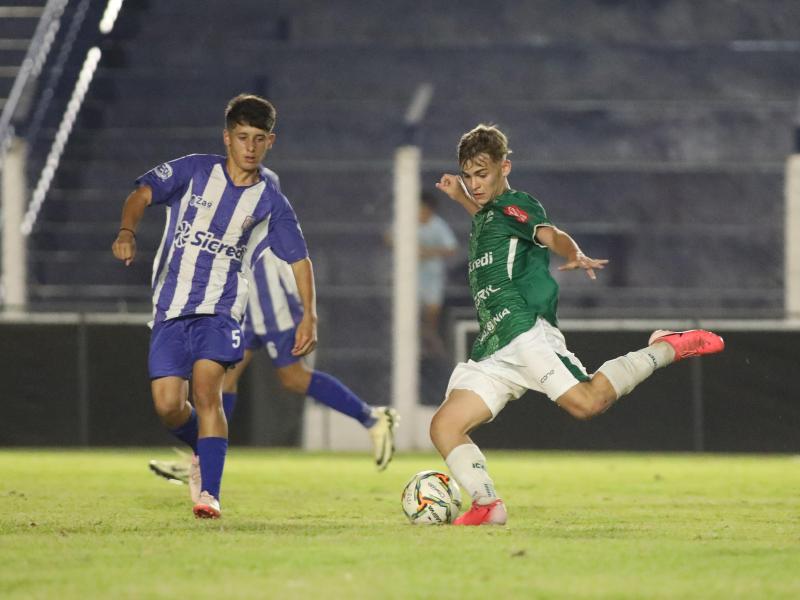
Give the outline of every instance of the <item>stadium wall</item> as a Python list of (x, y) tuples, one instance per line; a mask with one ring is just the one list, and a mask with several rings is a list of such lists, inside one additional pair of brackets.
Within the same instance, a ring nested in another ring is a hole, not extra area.
[[(577, 422), (540, 395), (530, 393), (509, 405), (495, 422), (480, 429), (474, 436), (483, 447), (539, 449), (747, 452), (800, 452), (800, 408), (794, 349), (800, 344), (800, 330), (727, 330), (718, 327), (728, 346), (723, 354), (701, 360), (687, 361), (657, 374), (604, 415), (590, 422)], [(174, 440), (161, 427), (151, 407), (146, 361), (149, 331), (142, 323), (65, 322), (62, 316), (58, 322), (0, 322), (0, 372), (5, 383), (3, 393), (4, 417), (0, 422), (0, 446), (121, 446), (172, 445)], [(236, 445), (295, 446), (301, 443), (303, 401), (280, 390), (265, 356), (258, 356), (242, 386), (231, 438)], [(607, 359), (642, 345), (648, 331), (607, 330), (566, 330), (568, 344), (591, 372)]]
[[(125, 324), (94, 322), (54, 315), (52, 319), (38, 317), (35, 322), (0, 323), (0, 372), (7, 383), (2, 394), (7, 415), (0, 422), (0, 446), (127, 446), (172, 445), (176, 442), (162, 427), (153, 410), (147, 368), (147, 357), (150, 330), (144, 324), (145, 319), (138, 317)], [(238, 444), (269, 446), (294, 446), (300, 443), (303, 400), (281, 390), (265, 354), (259, 353), (240, 384), (240, 398), (236, 408), (236, 420), (230, 431), (231, 442)], [(270, 402), (251, 402), (251, 398), (269, 398)]]

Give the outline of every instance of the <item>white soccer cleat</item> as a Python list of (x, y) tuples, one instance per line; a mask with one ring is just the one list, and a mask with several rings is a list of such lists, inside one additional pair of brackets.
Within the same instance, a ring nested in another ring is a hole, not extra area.
[(149, 469), (155, 474), (169, 481), (180, 484), (188, 482), (189, 476), (189, 463), (174, 461), (149, 460)]
[(193, 454), (188, 471), (188, 483), (191, 501), (195, 504), (197, 504), (201, 496), (202, 484), (201, 474), (199, 462), (199, 456)]
[(199, 493), (199, 497), (193, 508), (193, 512), (196, 518), (208, 518), (213, 519), (221, 517), (221, 510), (219, 500), (206, 491)]
[(396, 410), (389, 407), (374, 407), (372, 410), (372, 415), (376, 420), (375, 424), (367, 430), (373, 442), (374, 455), (376, 467), (379, 471), (385, 470), (392, 458), (395, 452), (394, 439), (394, 430), (397, 428), (400, 418)]

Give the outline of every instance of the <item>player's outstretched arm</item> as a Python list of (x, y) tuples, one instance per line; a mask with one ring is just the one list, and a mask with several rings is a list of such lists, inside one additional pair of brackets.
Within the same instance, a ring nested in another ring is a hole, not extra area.
[(291, 351), (293, 356), (303, 356), (313, 351), (317, 343), (317, 326), (316, 295), (312, 263), (308, 257), (291, 264), (304, 310), (303, 318), (296, 328), (295, 344)]
[(609, 261), (605, 259), (594, 259), (584, 255), (574, 240), (565, 232), (553, 226), (539, 226), (536, 232), (536, 240), (541, 244), (546, 246), (554, 253), (566, 258), (567, 262), (558, 268), (560, 271), (580, 269), (585, 270), (588, 277), (592, 280), (596, 279), (595, 269), (602, 270)]
[(117, 237), (112, 245), (112, 251), (115, 257), (129, 266), (135, 258), (136, 248), (135, 232), (146, 208), (152, 202), (152, 191), (149, 186), (143, 185), (130, 193), (124, 204)]
[(460, 177), (452, 174), (443, 174), (439, 182), (436, 183), (436, 187), (447, 195), (453, 200), (457, 202), (471, 215), (476, 214), (481, 208), (469, 195)]

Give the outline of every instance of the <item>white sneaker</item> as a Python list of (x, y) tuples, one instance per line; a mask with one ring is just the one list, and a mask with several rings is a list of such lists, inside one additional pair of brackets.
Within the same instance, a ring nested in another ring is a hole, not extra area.
[(375, 424), (368, 429), (373, 445), (376, 468), (380, 471), (385, 470), (392, 458), (395, 451), (394, 440), (394, 430), (397, 428), (400, 418), (395, 409), (388, 407), (374, 407), (372, 410), (372, 415), (376, 420)]
[(149, 466), (150, 470), (157, 475), (177, 484), (188, 483), (190, 466), (189, 463), (174, 461), (149, 460)]
[(199, 497), (193, 508), (193, 512), (196, 518), (208, 518), (213, 519), (221, 517), (221, 510), (219, 502), (216, 498), (206, 491), (202, 491), (199, 495)]
[(191, 501), (195, 504), (199, 502), (201, 495), (202, 484), (200, 467), (199, 462), (199, 456), (193, 455), (189, 466), (188, 475), (188, 483)]

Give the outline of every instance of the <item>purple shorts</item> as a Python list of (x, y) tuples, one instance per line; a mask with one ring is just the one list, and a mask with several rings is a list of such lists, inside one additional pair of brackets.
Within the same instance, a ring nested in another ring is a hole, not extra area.
[(202, 359), (209, 359), (228, 367), (241, 361), (244, 353), (244, 345), (240, 326), (232, 317), (225, 315), (199, 315), (176, 318), (160, 322), (154, 326), (151, 335), (148, 363), (149, 374), (151, 379), (169, 376), (176, 376), (189, 379), (195, 362)]
[(294, 345), (296, 329), (294, 328), (285, 331), (270, 333), (263, 335), (256, 334), (245, 325), (245, 347), (249, 350), (256, 351), (262, 348), (266, 348), (268, 354), (273, 364), (276, 368), (287, 366), (295, 363), (302, 359), (301, 357), (292, 355), (291, 351)]

